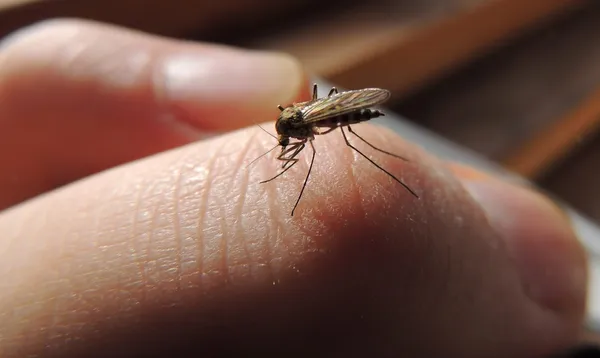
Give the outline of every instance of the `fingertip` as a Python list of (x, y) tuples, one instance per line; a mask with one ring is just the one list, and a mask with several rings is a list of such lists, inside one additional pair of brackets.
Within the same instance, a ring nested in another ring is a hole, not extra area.
[(186, 108), (190, 115), (188, 119), (194, 125), (200, 125), (208, 129), (230, 130), (277, 118), (277, 104), (285, 105), (308, 97), (307, 76), (300, 62), (289, 54), (269, 52), (233, 50), (222, 51), (196, 51), (174, 52), (163, 56), (154, 78), (157, 97), (171, 106)]
[(189, 126), (199, 130), (214, 131), (226, 131), (275, 118), (277, 104), (286, 104), (308, 96), (307, 75), (301, 63), (289, 54), (236, 48), (222, 45), (178, 41), (116, 26), (78, 19), (55, 19), (40, 22), (17, 31), (3, 41), (0, 54), (1, 69), (0, 86), (4, 101), (9, 101), (12, 108), (35, 111), (43, 106), (45, 111), (54, 110), (90, 111), (88, 103), (94, 103), (97, 111), (126, 113), (134, 113), (142, 108), (159, 116), (171, 116)]
[(13, 189), (0, 196), (0, 209), (9, 206), (53, 188), (102, 170), (201, 139), (209, 135), (276, 118), (278, 111), (275, 105), (308, 97), (307, 76), (299, 62), (287, 54), (249, 51), (218, 45), (177, 41), (115, 26), (77, 19), (52, 19), (35, 24), (11, 34), (0, 46), (0, 140), (5, 146), (5, 171), (26, 179), (16, 182), (12, 179), (0, 179), (0, 186)]

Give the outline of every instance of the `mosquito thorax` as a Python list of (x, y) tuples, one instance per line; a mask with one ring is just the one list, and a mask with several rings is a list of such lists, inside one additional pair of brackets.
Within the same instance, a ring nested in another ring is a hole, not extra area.
[(295, 126), (302, 123), (302, 113), (300, 109), (294, 106), (291, 106), (284, 109), (279, 116), (276, 122), (276, 129), (277, 133), (282, 134), (287, 134)]

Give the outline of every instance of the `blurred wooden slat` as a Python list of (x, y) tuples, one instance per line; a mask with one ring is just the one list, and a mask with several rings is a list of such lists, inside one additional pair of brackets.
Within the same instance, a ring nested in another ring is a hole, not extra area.
[(598, 132), (600, 128), (600, 87), (583, 103), (574, 108), (573, 112), (569, 113), (540, 133), (534, 134), (532, 139), (527, 142), (504, 161), (504, 165), (509, 169), (517, 173), (534, 180), (544, 175), (555, 166), (560, 165), (560, 161), (569, 156), (573, 150), (581, 146)]
[(3, 36), (19, 28), (45, 19), (60, 17), (74, 17), (95, 20), (130, 27), (145, 31), (163, 35), (179, 37), (191, 33), (201, 33), (214, 31), (240, 23), (255, 23), (267, 21), (286, 12), (316, 1), (291, 0), (287, 1), (265, 0), (227, 0), (213, 1), (191, 0), (157, 1), (135, 0), (104, 1), (94, 0), (62, 0), (58, 1), (36, 0), (0, 0), (0, 36)]
[(595, 136), (594, 140), (573, 155), (558, 168), (540, 181), (540, 185), (547, 190), (555, 194), (591, 218), (600, 222), (600, 190), (597, 190), (600, 176), (600, 136)]
[(247, 42), (247, 46), (285, 51), (298, 57), (313, 72), (347, 88), (374, 86), (388, 88), (397, 96), (404, 95), (501, 42), (542, 21), (583, 5), (586, 1), (546, 0), (442, 0), (421, 2), (417, 1), (380, 0), (352, 6), (352, 2), (332, 13), (319, 16), (316, 8), (314, 18), (306, 18), (303, 24), (287, 27), (283, 23), (276, 33)]
[[(423, 125), (494, 160), (508, 163), (512, 166), (539, 161), (539, 167), (530, 167), (522, 173), (534, 177), (565, 153), (564, 144), (578, 140), (576, 136), (586, 132), (572, 129), (581, 125), (569, 122), (569, 126), (575, 126), (567, 131), (558, 124), (564, 118), (578, 118), (582, 127), (592, 132), (596, 108), (594, 101), (596, 91), (600, 89), (600, 44), (597, 40), (600, 36), (600, 3), (595, 3), (543, 29), (531, 34), (444, 80), (397, 105), (394, 109)], [(550, 144), (544, 143), (531, 148), (530, 140), (539, 141), (538, 135), (547, 136), (549, 132), (558, 133), (552, 140), (558, 140), (556, 150), (549, 148), (538, 149)]]

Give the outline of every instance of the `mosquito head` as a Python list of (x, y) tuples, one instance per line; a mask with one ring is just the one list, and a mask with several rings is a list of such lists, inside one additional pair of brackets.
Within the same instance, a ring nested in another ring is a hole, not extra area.
[(288, 136), (283, 135), (279, 135), (278, 138), (279, 145), (283, 147), (281, 148), (285, 148), (289, 143), (290, 139)]

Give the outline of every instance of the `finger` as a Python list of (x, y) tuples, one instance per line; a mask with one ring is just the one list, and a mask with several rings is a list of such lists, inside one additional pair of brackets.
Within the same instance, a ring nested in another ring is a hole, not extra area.
[(221, 46), (178, 41), (154, 36), (112, 26), (77, 20), (54, 20), (35, 25), (18, 32), (3, 42), (0, 51), (0, 166), (4, 174), (0, 179), (0, 210), (50, 189), (110, 167), (199, 139), (207, 133), (238, 128), (278, 116), (277, 104), (309, 97), (306, 76), (297, 61), (287, 55), (237, 49)]
[(289, 215), (307, 171), (309, 153), (302, 153), (303, 160), (281, 179), (260, 186), (255, 183), (272, 175), (280, 165), (266, 157), (248, 171), (244, 165), (269, 146), (270, 138), (257, 129), (236, 132), (144, 159), (86, 179), (12, 209), (0, 215), (2, 281), (0, 341), (1, 356), (32, 355), (88, 356), (117, 354), (183, 356), (187, 354), (265, 356), (364, 356), (531, 357), (551, 353), (575, 342), (585, 302), (585, 258), (563, 215), (544, 199), (531, 192), (492, 180), (477, 180), (463, 175), (462, 183), (439, 162), (387, 132), (364, 125), (359, 133), (373, 144), (409, 158), (409, 163), (369, 152), (378, 163), (407, 182), (421, 197), (417, 199), (345, 145), (340, 135), (323, 136), (316, 144), (318, 158), (294, 218)]

